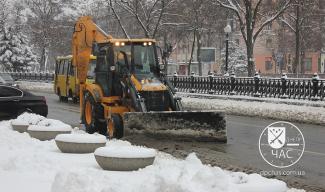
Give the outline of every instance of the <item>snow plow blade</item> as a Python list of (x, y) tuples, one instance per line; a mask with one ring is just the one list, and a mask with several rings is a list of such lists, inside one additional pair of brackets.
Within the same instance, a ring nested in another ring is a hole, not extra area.
[(223, 113), (219, 111), (165, 111), (163, 112), (129, 112), (124, 114), (124, 128), (126, 134), (138, 133), (142, 133), (150, 135), (156, 137), (187, 141), (214, 142), (227, 142), (226, 129), (226, 123), (225, 118)]

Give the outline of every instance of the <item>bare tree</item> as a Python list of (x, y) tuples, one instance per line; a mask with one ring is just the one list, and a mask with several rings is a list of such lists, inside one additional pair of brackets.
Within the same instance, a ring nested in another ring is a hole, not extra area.
[(61, 1), (45, 0), (26, 0), (27, 7), (31, 10), (31, 14), (28, 17), (28, 25), (31, 31), (32, 35), (32, 41), (40, 51), (40, 70), (44, 70), (47, 66), (50, 52), (53, 55), (53, 51), (58, 48), (65, 54), (70, 53), (70, 43), (71, 35), (67, 36), (67, 29), (72, 29), (73, 24), (67, 21), (62, 14), (63, 10), (62, 11), (63, 4)]
[[(282, 22), (290, 31), (294, 33), (295, 39), (295, 59), (292, 67), (293, 73), (304, 73), (305, 69), (302, 63), (302, 56), (305, 56), (304, 51), (314, 49), (320, 50), (320, 38), (314, 39), (319, 36), (316, 34), (320, 34), (320, 29), (319, 22), (316, 21), (321, 18), (319, 15), (319, 8), (318, 3), (313, 0), (294, 0), (292, 6), (279, 18)], [(314, 34), (311, 36), (310, 34)]]
[(162, 18), (163, 18), (167, 8), (168, 8), (173, 4), (174, 0), (155, 0), (151, 1), (147, 0), (133, 0), (129, 1), (125, 0), (117, 0), (116, 3), (118, 5), (136, 19), (137, 22), (143, 31), (145, 37), (150, 38), (155, 38), (159, 28), (161, 25)]
[(263, 6), (267, 9), (263, 9), (262, 4), (263, 0), (214, 0), (217, 4), (224, 8), (231, 10), (235, 15), (238, 20), (240, 26), (240, 30), (246, 45), (247, 52), (248, 66), (248, 75), (251, 76), (255, 73), (255, 66), (253, 57), (254, 53), (254, 45), (257, 38), (265, 26), (269, 24), (279, 17), (290, 5), (292, 0), (288, 0), (278, 1), (271, 7), (274, 8), (270, 10), (268, 6)]
[[(191, 72), (191, 66), (194, 59), (195, 49), (196, 51), (196, 57), (198, 64), (199, 75), (202, 75), (203, 72), (201, 58), (201, 48), (204, 46), (214, 46), (215, 38), (212, 36), (218, 36), (220, 27), (224, 25), (224, 12), (218, 10), (221, 9), (212, 5), (215, 5), (209, 0), (193, 0), (189, 1), (181, 1), (181, 3), (178, 3), (176, 7), (177, 7), (178, 11), (173, 11), (177, 13), (180, 19), (176, 22), (183, 23), (185, 27), (182, 29), (187, 32), (188, 36), (193, 39), (190, 53), (190, 57), (187, 70), (189, 75)], [(179, 12), (183, 13), (180, 17)]]
[(128, 38), (129, 38), (129, 37), (128, 33), (127, 33), (125, 28), (122, 23), (120, 16), (118, 14), (115, 9), (115, 3), (113, 4), (112, 0), (109, 0), (108, 4), (108, 8), (110, 8), (119, 24), (119, 25), (123, 32), (125, 37)]

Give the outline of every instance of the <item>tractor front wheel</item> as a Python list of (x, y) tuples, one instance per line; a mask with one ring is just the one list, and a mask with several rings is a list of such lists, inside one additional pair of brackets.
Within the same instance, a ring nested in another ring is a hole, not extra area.
[(97, 132), (101, 134), (106, 135), (106, 124), (104, 118), (104, 114), (103, 107), (99, 104), (101, 103), (97, 103), (89, 92), (86, 92), (84, 96), (83, 108), (82, 113), (82, 122), (85, 126), (86, 128), (86, 132), (91, 134)]

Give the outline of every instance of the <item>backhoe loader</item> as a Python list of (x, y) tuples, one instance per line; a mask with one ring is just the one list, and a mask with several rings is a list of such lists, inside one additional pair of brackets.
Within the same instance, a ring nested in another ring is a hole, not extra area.
[[(222, 112), (214, 111), (184, 111), (181, 103), (181, 99), (175, 96), (175, 91), (171, 84), (167, 79), (163, 72), (163, 65), (159, 65), (156, 42), (154, 39), (117, 39), (107, 34), (95, 24), (89, 16), (85, 16), (79, 18), (74, 27), (73, 39), (72, 40), (73, 64), (77, 69), (77, 74), (80, 84), (80, 101), (81, 121), (84, 125), (88, 133), (98, 132), (111, 138), (119, 138), (123, 137), (125, 131), (131, 132), (139, 132), (156, 136), (171, 137), (178, 139), (190, 139), (206, 141), (217, 141), (226, 142), (226, 136), (225, 118)], [(95, 82), (90, 84), (86, 82), (90, 54), (96, 55)]]

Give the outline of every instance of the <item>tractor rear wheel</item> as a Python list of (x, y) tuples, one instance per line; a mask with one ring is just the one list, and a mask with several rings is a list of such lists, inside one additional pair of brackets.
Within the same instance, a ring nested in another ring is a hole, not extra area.
[(97, 103), (89, 92), (85, 92), (82, 113), (82, 122), (85, 126), (86, 128), (86, 132), (91, 134), (97, 132), (101, 134), (106, 135), (107, 134), (106, 125), (104, 118), (104, 114), (103, 107), (99, 104), (101, 103)]

